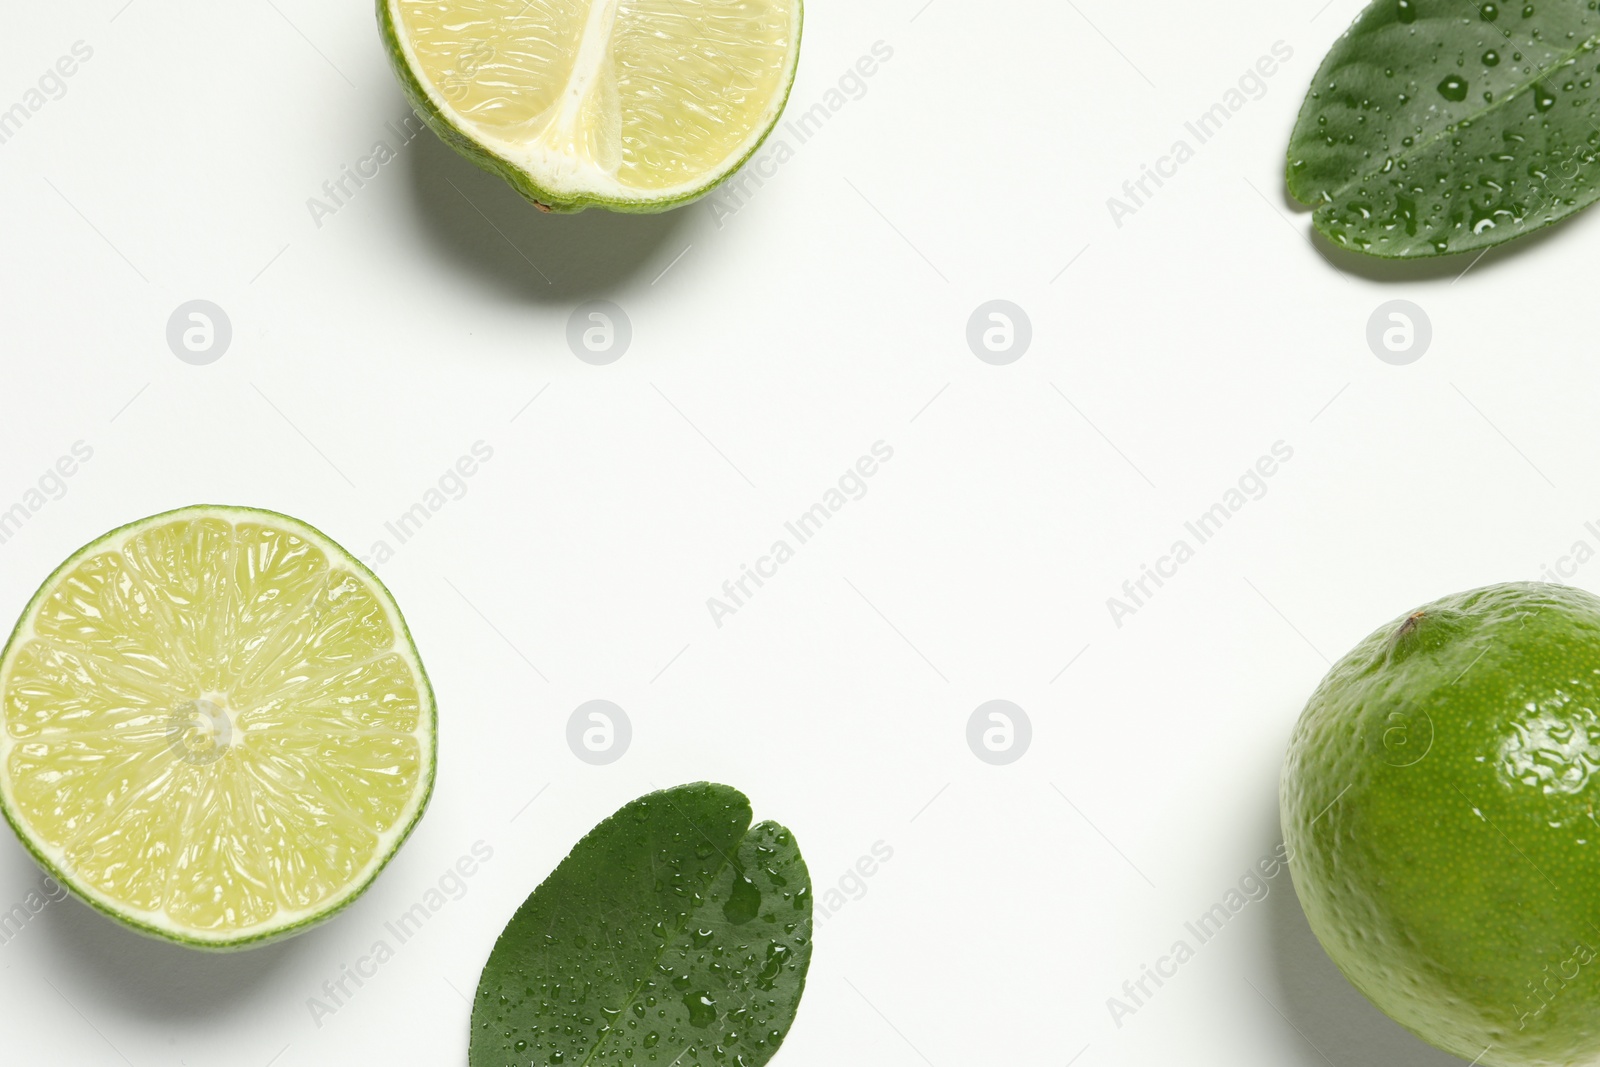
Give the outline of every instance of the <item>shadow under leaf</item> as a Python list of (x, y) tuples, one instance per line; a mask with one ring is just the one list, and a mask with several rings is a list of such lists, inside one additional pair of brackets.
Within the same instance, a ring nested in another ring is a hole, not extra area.
[(1492, 268), (1503, 262), (1514, 261), (1566, 233), (1575, 219), (1585, 214), (1581, 211), (1527, 234), (1488, 248), (1424, 258), (1390, 259), (1358, 253), (1338, 245), (1309, 223), (1315, 208), (1297, 201), (1284, 185), (1280, 185), (1280, 194), (1285, 205), (1293, 212), (1296, 219), (1305, 219), (1308, 225), (1310, 242), (1317, 253), (1332, 267), (1345, 273), (1380, 283), (1411, 283), (1444, 279), (1454, 280), (1467, 274)]
[(1576, 216), (1569, 217), (1503, 244), (1472, 251), (1418, 259), (1386, 259), (1354, 252), (1338, 245), (1313, 228), (1311, 232), (1311, 240), (1318, 253), (1333, 267), (1349, 274), (1380, 283), (1406, 283), (1460, 278), (1470, 272), (1482, 272), (1516, 260), (1561, 237)]

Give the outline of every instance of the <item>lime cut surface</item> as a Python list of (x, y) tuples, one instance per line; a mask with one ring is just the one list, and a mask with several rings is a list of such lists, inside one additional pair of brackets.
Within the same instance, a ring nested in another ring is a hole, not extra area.
[(111, 532), (74, 555), (40, 589), (20, 620), (0, 664), (0, 808), (35, 858), (92, 906), (145, 932), (204, 947), (224, 948), (264, 942), (322, 921), (361, 893), (398, 849), (423, 812), (434, 777), (435, 707), (425, 672), (395, 603), (378, 580), (330, 539), (295, 519), (259, 510), (204, 506), (160, 515)]
[(569, 211), (592, 205), (645, 212), (675, 206), (709, 191), (752, 153), (777, 121), (793, 80), (802, 25), (801, 0), (379, 0), (379, 19), (392, 60), (413, 104), (445, 140), (475, 162), (505, 177), (526, 196), (547, 209)]

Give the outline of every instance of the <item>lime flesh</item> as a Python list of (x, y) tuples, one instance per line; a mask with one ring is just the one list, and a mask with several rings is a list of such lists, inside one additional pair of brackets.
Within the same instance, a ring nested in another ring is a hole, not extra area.
[(0, 809), (39, 862), (92, 906), (144, 932), (203, 947), (226, 948), (268, 941), (325, 919), (365, 890), (420, 818), (433, 783), (435, 710), (425, 673), (393, 600), (374, 576), (326, 537), (295, 519), (247, 508), (198, 507), (157, 516), (112, 532), (74, 555), (42, 587), (21, 618), (0, 662)]
[(793, 81), (802, 25), (801, 0), (377, 0), (380, 24), (394, 66), (416, 109), (447, 142), (478, 164), (503, 176), (532, 201), (549, 210), (571, 211), (594, 205), (629, 211), (656, 211), (690, 201), (713, 188), (753, 152), (776, 123)]
[(1472, 1062), (1509, 1067), (1571, 1067), (1600, 1063), (1600, 829), (1595, 812), (1600, 783), (1600, 597), (1559, 585), (1524, 583), (1488, 587), (1438, 600), (1379, 629), (1335, 665), (1313, 695), (1293, 734), (1281, 784), (1282, 817), (1295, 885), (1313, 931), (1340, 970), (1377, 1007), (1432, 1045)]

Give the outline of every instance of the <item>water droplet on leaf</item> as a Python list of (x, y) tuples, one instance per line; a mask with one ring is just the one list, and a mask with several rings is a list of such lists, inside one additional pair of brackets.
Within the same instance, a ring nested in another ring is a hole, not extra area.
[(753, 881), (742, 872), (738, 872), (734, 879), (729, 898), (723, 909), (724, 916), (730, 923), (741, 925), (754, 919), (759, 912), (761, 899), (760, 891)]
[(683, 1002), (688, 1010), (690, 1025), (700, 1029), (706, 1029), (716, 1021), (717, 1013), (714, 1000), (706, 993), (692, 993), (684, 997)]

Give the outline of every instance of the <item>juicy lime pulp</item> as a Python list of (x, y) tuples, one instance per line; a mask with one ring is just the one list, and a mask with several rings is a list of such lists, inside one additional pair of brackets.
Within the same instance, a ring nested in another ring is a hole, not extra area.
[(1335, 665), (1314, 693), (1293, 734), (1282, 781), (1282, 815), (1295, 886), (1313, 931), (1346, 977), (1382, 1011), (1434, 1046), (1473, 1062), (1511, 1067), (1600, 1063), (1600, 829), (1595, 812), (1600, 783), (1600, 598), (1562, 585), (1523, 583), (1493, 586), (1441, 599), (1380, 628)]
[(778, 120), (795, 75), (803, 18), (801, 0), (378, 0), (379, 19), (391, 59), (413, 105), (444, 140), (477, 164), (505, 178), (527, 197), (547, 210), (574, 211), (592, 205), (630, 211), (662, 211), (707, 193), (754, 152)]
[(223, 948), (264, 942), (322, 921), (363, 892), (408, 836), (431, 795), (435, 761), (435, 706), (425, 672), (397, 607), (380, 582), (333, 541), (296, 519), (255, 509), (202, 506), (155, 516), (109, 533), (72, 556), (47, 580), (23, 613), (0, 664), (0, 809), (39, 862), (92, 906), (144, 932), (204, 947)]

